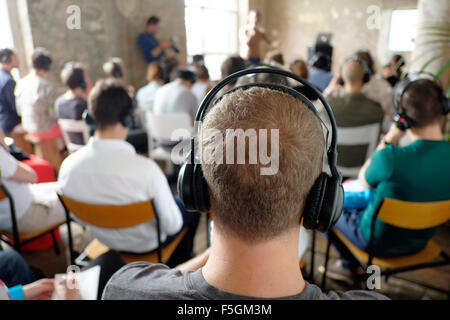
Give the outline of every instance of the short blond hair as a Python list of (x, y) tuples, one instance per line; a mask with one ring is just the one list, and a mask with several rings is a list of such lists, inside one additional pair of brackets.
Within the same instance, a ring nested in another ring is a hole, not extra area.
[[(276, 90), (255, 87), (247, 90), (238, 90), (225, 96), (207, 115), (202, 126), (201, 144), (203, 149), (210, 148), (214, 149), (215, 140), (206, 133), (211, 129), (220, 131), (224, 137), (228, 129), (268, 129), (279, 129), (279, 171), (273, 175), (260, 175), (261, 163), (253, 164), (202, 164), (203, 172), (209, 188), (211, 206), (217, 227), (250, 243), (259, 243), (275, 238), (299, 226), (306, 199), (312, 186), (322, 170), (322, 161), (325, 143), (321, 124), (317, 116), (302, 102), (290, 95)], [(226, 151), (226, 139), (222, 149)]]
[(342, 71), (342, 77), (344, 81), (353, 84), (363, 83), (363, 79), (366, 71), (361, 61), (355, 60), (348, 60), (344, 65)]

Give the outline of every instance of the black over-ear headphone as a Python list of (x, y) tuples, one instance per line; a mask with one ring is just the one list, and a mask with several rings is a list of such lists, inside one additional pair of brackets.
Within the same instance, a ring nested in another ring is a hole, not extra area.
[[(237, 72), (224, 79), (209, 92), (200, 105), (196, 117), (197, 122), (203, 121), (207, 113), (210, 103), (215, 101), (214, 106), (223, 96), (215, 100), (215, 96), (225, 87), (239, 78), (250, 74), (267, 73), (275, 74), (287, 77), (297, 81), (315, 92), (324, 106), (329, 118), (332, 127), (331, 138), (331, 143), (327, 153), (331, 176), (324, 172), (320, 174), (310, 192), (305, 204), (303, 215), (303, 225), (309, 229), (316, 229), (323, 232), (327, 230), (336, 223), (342, 211), (344, 195), (342, 184), (342, 177), (337, 168), (337, 128), (335, 119), (331, 108), (321, 93), (309, 82), (285, 70), (268, 68), (255, 68)], [(185, 163), (180, 170), (177, 183), (179, 195), (187, 211), (209, 212), (210, 208), (208, 186), (203, 175), (201, 164), (195, 162), (195, 136), (191, 140), (191, 151)], [(302, 102), (319, 117), (317, 111), (311, 101), (298, 92), (289, 87), (277, 84), (269, 84), (253, 83), (233, 89), (225, 94), (241, 89), (246, 90), (253, 87), (268, 88), (289, 94)]]
[[(355, 61), (361, 64), (363, 67), (365, 71), (364, 75), (362, 80), (364, 84), (369, 82), (371, 78), (371, 71), (366, 61), (360, 58), (356, 55), (353, 56), (345, 60), (341, 67), (341, 72), (340, 72), (342, 75), (342, 72), (344, 65), (351, 61)], [(338, 84), (342, 86), (346, 83), (345, 82), (341, 76), (338, 81)]]
[[(450, 104), (449, 100), (445, 94), (439, 81), (434, 74), (424, 71), (419, 72), (407, 76), (398, 82), (394, 88), (392, 96), (395, 113), (393, 121), (400, 130), (405, 131), (411, 128), (413, 123), (412, 119), (408, 117), (406, 113), (403, 109), (401, 105), (401, 101), (403, 96), (408, 89), (416, 82), (425, 78), (420, 76), (424, 75), (431, 78), (430, 79), (436, 86), (440, 92), (441, 96), (443, 110), (442, 111), (442, 115), (447, 115), (450, 111)], [(413, 80), (411, 79), (417, 77)]]

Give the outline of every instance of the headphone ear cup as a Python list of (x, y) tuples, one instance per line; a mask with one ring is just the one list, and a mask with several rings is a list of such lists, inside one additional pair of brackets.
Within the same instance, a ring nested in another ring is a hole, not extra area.
[(334, 177), (332, 177), (325, 173), (321, 173), (310, 192), (305, 205), (303, 224), (305, 228), (322, 232), (326, 232), (330, 227), (336, 223), (342, 213), (344, 196), (344, 191), (342, 185), (338, 179)]
[(314, 183), (306, 200), (305, 206), (303, 214), (303, 226), (307, 229), (313, 230), (316, 229), (319, 223), (319, 217), (321, 209), (323, 204), (324, 196), (326, 190), (327, 176), (325, 173), (321, 173)]
[(370, 73), (367, 72), (364, 74), (363, 83), (367, 83), (371, 81), (370, 80), (371, 76)]
[(184, 206), (186, 210), (190, 211), (191, 210), (195, 210), (194, 191), (192, 187), (194, 164), (186, 163), (181, 167), (179, 173), (177, 183), (177, 188), (180, 199)]
[(95, 121), (89, 113), (88, 110), (85, 110), (82, 116), (90, 132), (91, 131), (95, 131), (96, 127), (96, 123)]
[(209, 195), (208, 186), (203, 174), (202, 168), (200, 164), (194, 164), (194, 178), (193, 183), (194, 187), (195, 207), (195, 211), (203, 212), (206, 213), (210, 211), (210, 202)]
[(443, 102), (444, 100), (443, 107), (443, 114), (446, 115), (450, 113), (450, 101), (445, 95), (444, 93)]
[(393, 119), (393, 121), (396, 125), (401, 131), (405, 131), (411, 127), (410, 121), (408, 119), (406, 115), (401, 113), (402, 114), (396, 114)]
[(321, 232), (325, 232), (329, 230), (337, 221), (341, 215), (344, 203), (344, 192), (342, 184), (334, 177), (326, 176), (327, 182), (325, 186), (326, 190), (325, 191), (321, 209), (318, 219), (318, 224), (317, 229)]

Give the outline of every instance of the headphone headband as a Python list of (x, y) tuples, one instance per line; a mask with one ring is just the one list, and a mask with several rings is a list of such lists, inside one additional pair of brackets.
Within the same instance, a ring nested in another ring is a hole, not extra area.
[[(196, 115), (196, 122), (202, 122), (206, 116), (209, 106), (217, 94), (226, 86), (234, 82), (239, 78), (246, 75), (265, 73), (277, 74), (297, 81), (307, 87), (311, 88), (320, 100), (325, 109), (331, 124), (331, 139), (330, 146), (327, 152), (328, 161), (332, 175), (336, 177), (341, 177), (341, 175), (337, 169), (337, 126), (331, 107), (319, 90), (314, 87), (310, 82), (288, 71), (272, 68), (257, 68), (253, 69), (248, 69), (237, 72), (227, 77), (216, 85), (206, 96), (201, 103)], [(316, 114), (318, 115), (318, 111), (314, 108)]]

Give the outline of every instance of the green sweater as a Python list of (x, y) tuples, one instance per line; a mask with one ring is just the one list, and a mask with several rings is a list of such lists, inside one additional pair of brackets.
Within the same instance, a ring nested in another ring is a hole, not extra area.
[[(371, 221), (377, 206), (381, 198), (391, 198), (405, 201), (424, 202), (450, 200), (450, 143), (445, 141), (431, 141), (419, 140), (407, 146), (403, 147), (389, 146), (382, 150), (375, 152), (371, 159), (371, 163), (365, 174), (366, 180), (376, 191), (368, 206), (362, 215), (360, 223), (361, 231), (365, 238), (369, 241)], [(433, 237), (438, 227), (416, 230), (402, 229), (385, 223), (377, 219), (375, 229), (375, 247), (388, 247), (392, 250), (401, 253), (424, 248), (429, 239)]]

